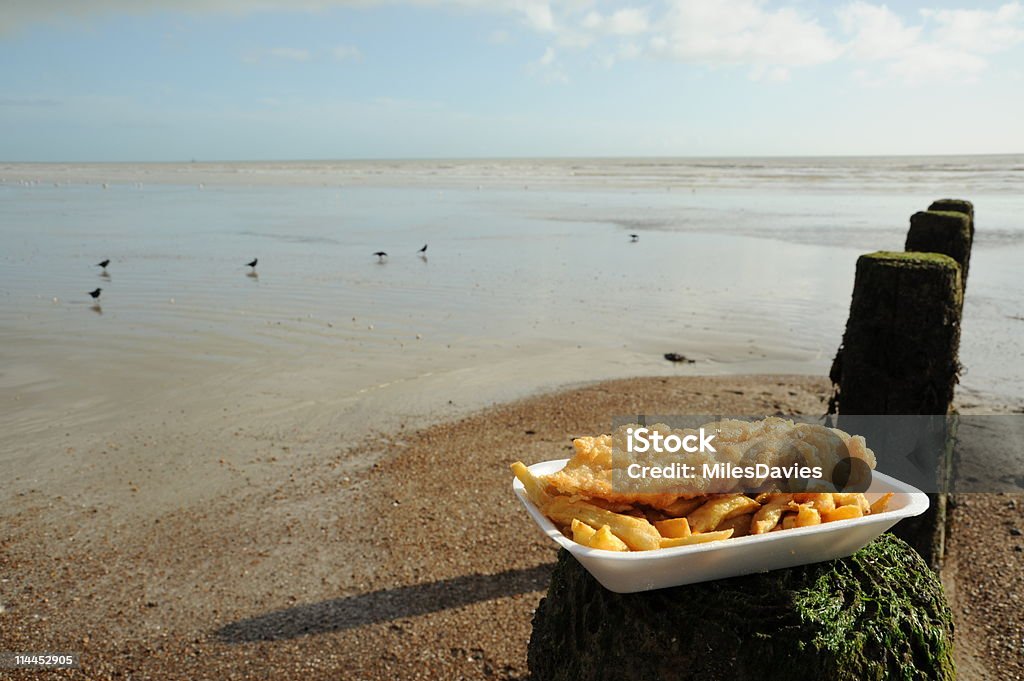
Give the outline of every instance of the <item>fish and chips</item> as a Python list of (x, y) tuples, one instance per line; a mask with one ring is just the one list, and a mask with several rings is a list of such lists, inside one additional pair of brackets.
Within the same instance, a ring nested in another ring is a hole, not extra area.
[[(888, 493), (871, 503), (862, 492), (837, 490), (831, 480), (805, 487), (805, 491), (785, 491), (779, 480), (764, 478), (752, 481), (733, 478), (722, 481), (697, 480), (696, 487), (679, 488), (678, 481), (652, 479), (641, 485), (622, 485), (615, 473), (632, 464), (657, 465), (655, 457), (626, 451), (621, 445), (626, 433), (625, 426), (611, 435), (578, 438), (574, 442), (575, 454), (561, 471), (538, 478), (520, 461), (511, 466), (531, 502), (567, 536), (580, 545), (612, 551), (644, 551), (703, 543), (830, 523), (884, 512), (893, 493)], [(754, 462), (778, 468), (805, 462), (830, 471), (844, 458), (860, 459), (868, 470), (875, 467), (875, 457), (862, 438), (834, 429), (772, 417), (755, 423), (731, 420), (714, 422), (701, 427), (716, 434), (714, 461), (743, 466)], [(683, 436), (697, 433), (692, 430), (673, 431), (660, 423), (652, 429)], [(703, 453), (695, 452), (691, 464), (710, 462)]]

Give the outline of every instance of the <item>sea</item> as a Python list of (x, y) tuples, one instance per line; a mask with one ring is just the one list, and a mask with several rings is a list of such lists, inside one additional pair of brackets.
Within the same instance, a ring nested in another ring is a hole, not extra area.
[[(788, 373), (825, 375), (843, 336), (858, 255), (878, 250), (902, 250), (910, 215), (944, 196), (972, 200), (976, 210), (976, 235), (965, 302), (961, 346), (961, 396), (979, 403), (1020, 404), (1024, 390), (1024, 155), (943, 157), (534, 159), (56, 164), (0, 164), (0, 449), (26, 456), (50, 434), (82, 428), (111, 428), (140, 417), (180, 418), (187, 429), (204, 413), (230, 410), (296, 427), (347, 424), (355, 428), (399, 418), (432, 418), (554, 388), (608, 378), (650, 375)], [(671, 351), (693, 361), (670, 363), (663, 356)], [(97, 304), (86, 292), (103, 289)]]

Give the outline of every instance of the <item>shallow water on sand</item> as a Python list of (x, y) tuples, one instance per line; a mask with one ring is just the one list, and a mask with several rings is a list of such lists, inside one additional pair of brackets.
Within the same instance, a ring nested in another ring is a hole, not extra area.
[[(862, 162), (847, 161), (847, 171), (764, 161), (739, 170), (648, 165), (499, 162), (434, 165), (419, 162), (377, 165), (229, 166), (7, 166), (0, 171), (0, 302), (0, 460), (27, 462), (54, 431), (109, 427), (150, 414), (180, 413), (183, 427), (202, 428), (204, 416), (229, 409), (254, 417), (359, 427), (387, 416), (422, 416), (514, 397), (542, 387), (616, 376), (677, 373), (826, 372), (844, 329), (856, 257), (867, 250), (901, 249), (909, 215), (942, 195), (966, 196), (976, 202), (978, 231), (966, 304), (962, 348), (963, 387), (1006, 401), (1024, 396), (1024, 351), (1021, 346), (1024, 281), (1017, 275), (1024, 251), (1024, 195), (1008, 191), (1024, 164), (999, 158), (996, 170), (931, 162), (926, 171), (879, 162), (876, 174)], [(675, 351), (697, 360), (693, 365), (671, 365), (661, 357)], [(101, 306), (94, 307), (85, 291), (102, 286)], [(111, 258), (108, 278), (92, 263)], [(258, 256), (257, 277), (243, 264)], [(371, 254), (379, 249), (390, 253), (383, 264)], [(426, 259), (415, 252), (429, 242)]]

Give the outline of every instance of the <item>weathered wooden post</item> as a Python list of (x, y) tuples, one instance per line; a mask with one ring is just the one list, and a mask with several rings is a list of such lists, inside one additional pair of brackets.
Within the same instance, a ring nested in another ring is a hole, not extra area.
[(962, 301), (959, 265), (949, 256), (933, 253), (878, 252), (864, 255), (858, 259), (849, 317), (841, 349), (841, 373), (839, 383), (839, 415), (928, 414), (946, 414), (953, 396), (959, 366), (957, 359)]
[(619, 594), (605, 590), (563, 549), (546, 595), (535, 612), (527, 662), (534, 681), (685, 681), (756, 678), (766, 681), (859, 681), (863, 679), (955, 679), (952, 618), (938, 578), (908, 545), (891, 535), (885, 534), (849, 558), (758, 574), (641, 593)]
[[(965, 293), (975, 230), (973, 205), (970, 201), (959, 199), (939, 199), (930, 204), (927, 212), (918, 213), (911, 217), (910, 226), (905, 244), (905, 250), (912, 251), (942, 253), (955, 259), (961, 268), (961, 292)], [(933, 548), (933, 567), (940, 566), (944, 548), (948, 492), (952, 483), (955, 461), (954, 450), (959, 422), (954, 415), (946, 422), (945, 441), (936, 465), (938, 481), (937, 493), (931, 495), (933, 512), (924, 517), (914, 519), (898, 530), (904, 536), (930, 536)]]
[[(959, 263), (946, 254), (909, 252), (878, 252), (859, 257), (847, 327), (831, 375), (837, 386), (838, 426), (865, 436), (882, 461), (926, 452), (921, 466), (927, 469), (925, 487), (933, 504), (924, 515), (901, 522), (893, 532), (907, 540), (934, 569), (939, 567), (944, 549), (945, 531), (945, 495), (943, 491), (949, 467), (947, 420), (959, 371), (958, 355), (963, 289)], [(902, 416), (932, 415), (936, 418), (906, 419), (900, 422), (876, 418), (883, 415)]]
[(928, 208), (929, 211), (950, 211), (963, 213), (968, 215), (970, 219), (970, 233), (973, 241), (974, 231), (974, 207), (971, 201), (960, 199), (951, 199), (947, 198), (934, 201)]
[[(973, 237), (973, 206), (970, 213), (960, 211), (931, 209), (916, 213), (910, 217), (910, 225), (905, 244), (905, 251), (939, 253), (951, 256), (961, 267), (961, 285), (965, 290)], [(932, 206), (949, 204), (954, 200), (947, 200), (943, 202), (934, 202)]]

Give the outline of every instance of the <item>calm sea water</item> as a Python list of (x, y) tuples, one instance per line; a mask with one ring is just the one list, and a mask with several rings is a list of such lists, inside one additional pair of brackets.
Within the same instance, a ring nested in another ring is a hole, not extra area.
[[(292, 405), (327, 402), (336, 413), (356, 418), (360, 406), (376, 394), (375, 408), (417, 411), (427, 390), (457, 402), (503, 398), (543, 386), (626, 375), (771, 371), (826, 372), (843, 332), (858, 254), (879, 249), (901, 250), (910, 214), (942, 196), (969, 198), (976, 204), (977, 233), (965, 310), (961, 357), (965, 390), (1012, 402), (1024, 398), (1024, 156), (928, 158), (491, 161), (137, 165), (0, 165), (0, 436), (9, 444), (50, 429), (114, 423), (146, 405), (271, 402), (279, 414)], [(660, 358), (671, 350), (698, 361), (680, 369)], [(102, 286), (101, 307), (93, 307), (86, 291)], [(259, 257), (258, 277), (249, 276), (244, 262)], [(93, 263), (110, 257), (109, 279)], [(390, 253), (383, 265), (371, 254), (379, 249)], [(429, 243), (426, 259), (415, 252)]]

